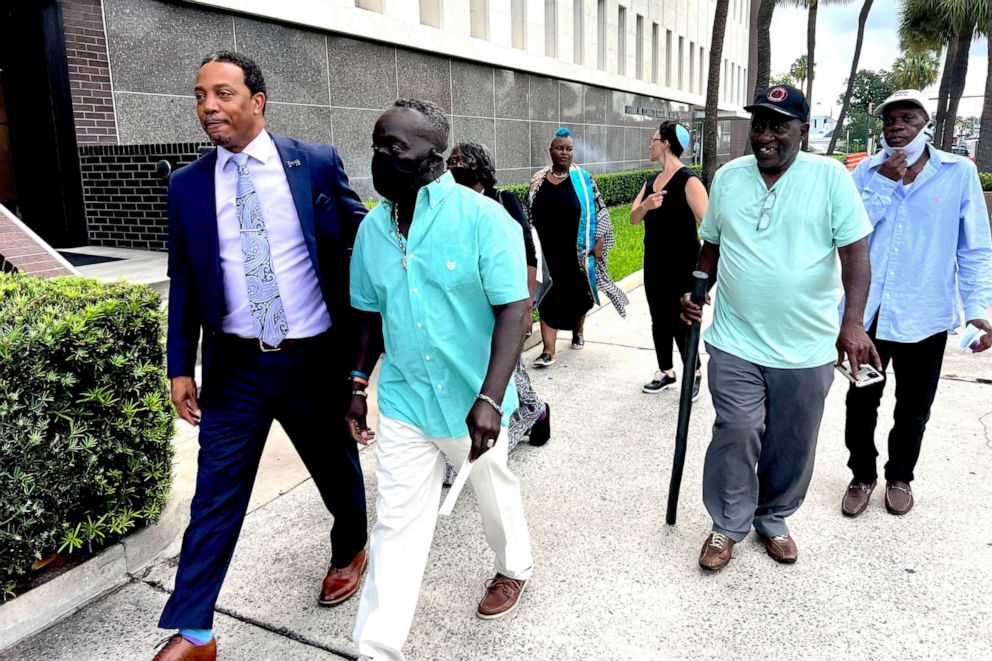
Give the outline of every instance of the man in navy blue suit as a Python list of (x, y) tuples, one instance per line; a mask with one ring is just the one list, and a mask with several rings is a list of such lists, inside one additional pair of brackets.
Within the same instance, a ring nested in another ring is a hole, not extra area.
[[(317, 602), (334, 606), (355, 594), (366, 566), (367, 519), (364, 487), (357, 449), (344, 420), (353, 387), (348, 375), (357, 337), (348, 298), (350, 249), (366, 209), (350, 186), (335, 148), (270, 135), (265, 129), (265, 83), (259, 67), (245, 55), (223, 50), (205, 57), (197, 77), (195, 91), (199, 121), (216, 149), (175, 173), (169, 185), (169, 322), (167, 348), (172, 400), (181, 418), (200, 429), (196, 491), (191, 506), (191, 520), (184, 537), (175, 589), (160, 618), (159, 627), (180, 630), (156, 656), (155, 661), (214, 660), (217, 652), (212, 630), (214, 607), (242, 526), (264, 443), (273, 420), (279, 420), (298, 451), (334, 520), (331, 532), (332, 559)], [(199, 399), (193, 373), (202, 329), (202, 388)], [(362, 384), (368, 377), (352, 374)]]

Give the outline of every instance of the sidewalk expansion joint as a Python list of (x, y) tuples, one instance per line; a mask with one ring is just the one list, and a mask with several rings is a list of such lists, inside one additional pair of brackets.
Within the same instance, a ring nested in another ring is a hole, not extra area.
[(992, 385), (992, 378), (976, 377), (968, 377), (951, 374), (941, 375), (940, 378), (946, 380), (953, 381), (976, 384), (977, 385)]

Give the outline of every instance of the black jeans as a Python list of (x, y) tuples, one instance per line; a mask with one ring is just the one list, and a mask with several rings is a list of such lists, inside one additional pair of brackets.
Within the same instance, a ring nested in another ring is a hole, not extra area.
[[(660, 283), (645, 278), (645, 291), (652, 323), (652, 333), (659, 369), (665, 371), (673, 369), (672, 342), (674, 341), (684, 361), (685, 359), (688, 328), (680, 319), (682, 293), (677, 292), (669, 283)], [(701, 363), (697, 355), (696, 371), (700, 368)], [(686, 373), (692, 373), (687, 367)]]
[[(878, 352), (885, 371), (891, 361), (896, 381), (894, 423), (888, 439), (888, 461), (885, 465), (885, 480), (910, 483), (914, 478), (914, 468), (919, 456), (924, 432), (938, 384), (947, 336), (946, 330), (915, 343), (902, 343), (876, 339), (874, 324), (868, 332)], [(856, 481), (870, 484), (877, 478), (876, 459), (878, 455), (874, 441), (874, 433), (877, 422), (877, 411), (887, 379), (882, 382), (861, 388), (850, 386), (847, 398), (845, 441), (850, 454), (848, 464)]]

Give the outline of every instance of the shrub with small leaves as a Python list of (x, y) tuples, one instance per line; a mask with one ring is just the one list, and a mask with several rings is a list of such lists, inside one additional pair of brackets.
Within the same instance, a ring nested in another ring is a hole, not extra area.
[[(605, 206), (612, 207), (631, 204), (650, 175), (655, 174), (658, 170), (629, 170), (611, 173), (595, 174), (591, 176), (600, 190)], [(500, 187), (518, 196), (522, 203), (526, 201), (529, 184), (512, 184)], [(701, 166), (694, 165), (689, 166), (697, 175), (701, 175)]]
[(171, 478), (173, 418), (165, 372), (159, 295), (148, 287), (121, 282), (103, 283), (82, 278), (40, 279), (22, 275), (0, 273), (0, 591), (5, 599), (15, 592), (36, 560), (54, 553), (93, 552), (138, 526), (155, 522), (165, 501)]
[(982, 190), (985, 191), (992, 191), (992, 173), (988, 172), (980, 172), (979, 177), (981, 182)]

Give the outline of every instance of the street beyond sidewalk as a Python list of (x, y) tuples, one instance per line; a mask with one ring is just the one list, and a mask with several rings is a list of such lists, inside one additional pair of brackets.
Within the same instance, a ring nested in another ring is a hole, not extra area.
[[(992, 571), (992, 514), (986, 504), (992, 461), (992, 356), (960, 355), (953, 336), (915, 481), (916, 508), (904, 518), (886, 514), (878, 488), (867, 513), (851, 521), (840, 514), (840, 499), (849, 479), (843, 437), (845, 381), (838, 377), (828, 398), (811, 490), (803, 507), (789, 522), (801, 552), (797, 565), (781, 567), (769, 558), (753, 535), (735, 548), (734, 560), (717, 575), (701, 571), (695, 561), (710, 524), (701, 502), (701, 470), (714, 414), (707, 391), (694, 406), (678, 524), (669, 528), (664, 519), (678, 404), (677, 389), (651, 396), (639, 392), (656, 368), (643, 289), (636, 289), (625, 321), (607, 307), (588, 319), (585, 351), (570, 351), (564, 334), (555, 366), (532, 373), (535, 389), (552, 404), (552, 441), (539, 449), (523, 444), (511, 455), (510, 466), (520, 476), (537, 568), (518, 609), (505, 619), (486, 623), (473, 614), (493, 565), (470, 489), (465, 490), (452, 517), (440, 519), (415, 621), (406, 649), (410, 659), (659, 659), (722, 656), (742, 658), (992, 658)], [(326, 532), (331, 522), (311, 482), (307, 479), (249, 514), (220, 601), (216, 628), (221, 659), (330, 659), (357, 655), (350, 640), (358, 599), (330, 610), (316, 606), (316, 595), (330, 556)], [(163, 634), (154, 625), (174, 581), (175, 561), (169, 561), (41, 633), (0, 654), (0, 659), (147, 659)], [(887, 388), (877, 435), (883, 455), (894, 400), (892, 384)], [(362, 452), (371, 511), (375, 495), (374, 452)]]

